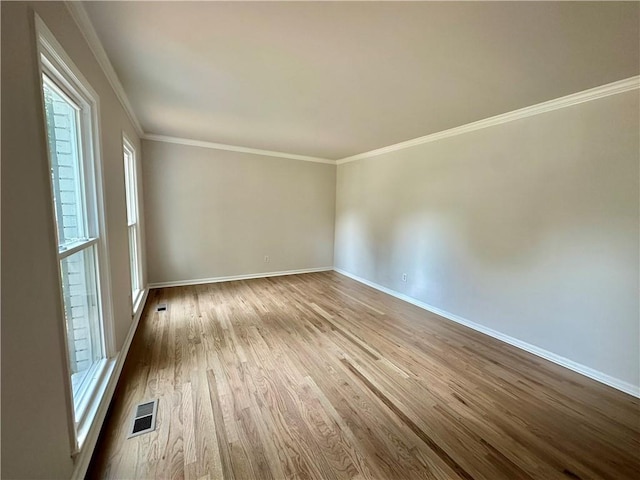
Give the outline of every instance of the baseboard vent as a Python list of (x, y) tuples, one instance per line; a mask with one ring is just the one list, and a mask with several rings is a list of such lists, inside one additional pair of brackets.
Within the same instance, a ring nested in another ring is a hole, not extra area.
[(134, 414), (130, 431), (128, 438), (131, 438), (146, 433), (150, 432), (155, 430), (158, 399), (137, 405)]
[(161, 304), (158, 304), (156, 308), (157, 313), (158, 312), (162, 312), (167, 311), (167, 304), (165, 303)]

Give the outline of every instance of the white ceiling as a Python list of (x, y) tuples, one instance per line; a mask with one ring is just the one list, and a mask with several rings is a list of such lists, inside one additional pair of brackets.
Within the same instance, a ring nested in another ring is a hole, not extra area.
[(640, 3), (596, 2), (592, 3), (386, 2), (84, 2), (88, 14), (146, 132), (254, 148), (337, 159), (418, 137), (639, 74)]

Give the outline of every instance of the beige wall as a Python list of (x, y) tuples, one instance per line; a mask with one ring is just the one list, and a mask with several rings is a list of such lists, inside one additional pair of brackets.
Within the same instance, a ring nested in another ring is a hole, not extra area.
[(2, 478), (68, 478), (73, 470), (64, 386), (64, 341), (61, 335), (62, 318), (57, 273), (54, 225), (39, 85), (33, 12), (38, 13), (100, 97), (102, 159), (104, 164), (105, 193), (116, 341), (120, 349), (131, 325), (129, 293), (130, 289), (122, 149), (122, 131), (139, 147), (139, 140), (116, 96), (64, 5), (58, 2), (44, 3), (2, 2), (2, 169), (1, 173), (2, 235)]
[[(333, 266), (334, 217), (335, 211), (335, 166), (323, 164), (145, 140), (143, 144), (143, 179), (147, 212), (147, 244), (150, 283), (170, 282)], [(264, 255), (270, 256), (270, 263), (264, 263)]]
[[(631, 384), (639, 385), (640, 346), (638, 285), (639, 271), (639, 103), (637, 90), (497, 126), (338, 166), (335, 265), (339, 268), (453, 314), (547, 350)], [(409, 280), (403, 283), (400, 276), (406, 272)]]

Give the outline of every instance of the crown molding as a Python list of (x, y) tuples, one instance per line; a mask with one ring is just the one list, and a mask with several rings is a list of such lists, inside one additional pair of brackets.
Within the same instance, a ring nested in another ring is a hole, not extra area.
[(140, 123), (120, 81), (112, 65), (89, 17), (81, 1), (65, 1), (64, 3), (88, 44), (89, 47), (102, 69), (134, 127), (138, 135), (142, 137), (144, 132)]
[(197, 147), (236, 152), (281, 158), (294, 160), (336, 165), (336, 161), (322, 158), (281, 152), (257, 149), (217, 143), (188, 139), (176, 137), (152, 134), (145, 134), (141, 138), (148, 140)]
[(575, 105), (604, 97), (626, 92), (640, 88), (640, 76), (636, 76), (625, 79), (541, 103), (460, 126), (395, 144), (366, 152), (343, 158), (336, 161), (337, 165), (377, 156), (450, 137), (536, 115)]
[(339, 165), (396, 151), (493, 126), (575, 105), (600, 98), (633, 90), (640, 88), (640, 75), (618, 81), (534, 105), (431, 134), (337, 160), (244, 147), (161, 135), (145, 134), (121, 83), (110, 61), (87, 13), (81, 1), (64, 1), (65, 5), (82, 33), (95, 57), (101, 67), (138, 134), (142, 138), (155, 141), (222, 150), (335, 165)]

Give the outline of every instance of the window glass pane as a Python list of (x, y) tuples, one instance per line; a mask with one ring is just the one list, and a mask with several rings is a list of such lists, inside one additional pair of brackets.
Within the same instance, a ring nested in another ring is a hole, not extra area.
[(90, 246), (61, 260), (62, 285), (67, 336), (67, 345), (69, 353), (74, 402), (77, 405), (86, 384), (92, 368), (103, 356), (103, 349), (102, 334), (100, 324), (100, 314), (98, 306), (97, 273), (95, 262), (96, 253), (95, 246)]
[(135, 306), (141, 290), (141, 266), (138, 223), (138, 203), (136, 183), (136, 174), (135, 153), (132, 146), (125, 140), (123, 146), (124, 156), (125, 186), (127, 209), (127, 219), (129, 227), (129, 240), (130, 268), (132, 295), (132, 303)]
[(80, 150), (78, 126), (79, 122), (79, 107), (55, 86), (48, 78), (44, 75), (44, 94), (47, 131), (50, 153), (52, 180), (59, 249), (64, 250), (66, 246), (88, 238), (84, 213), (84, 205), (82, 175), (82, 165), (80, 161)]
[(137, 222), (137, 211), (135, 181), (136, 176), (135, 171), (134, 157), (132, 152), (125, 146), (124, 152), (125, 172), (125, 188), (127, 208), (127, 217), (128, 225), (131, 225)]
[(137, 225), (133, 225), (128, 228), (129, 234), (130, 267), (131, 277), (132, 293), (133, 295), (132, 300), (135, 301), (135, 296), (139, 289), (140, 289), (138, 275), (138, 267), (137, 269), (138, 261), (137, 234)]

